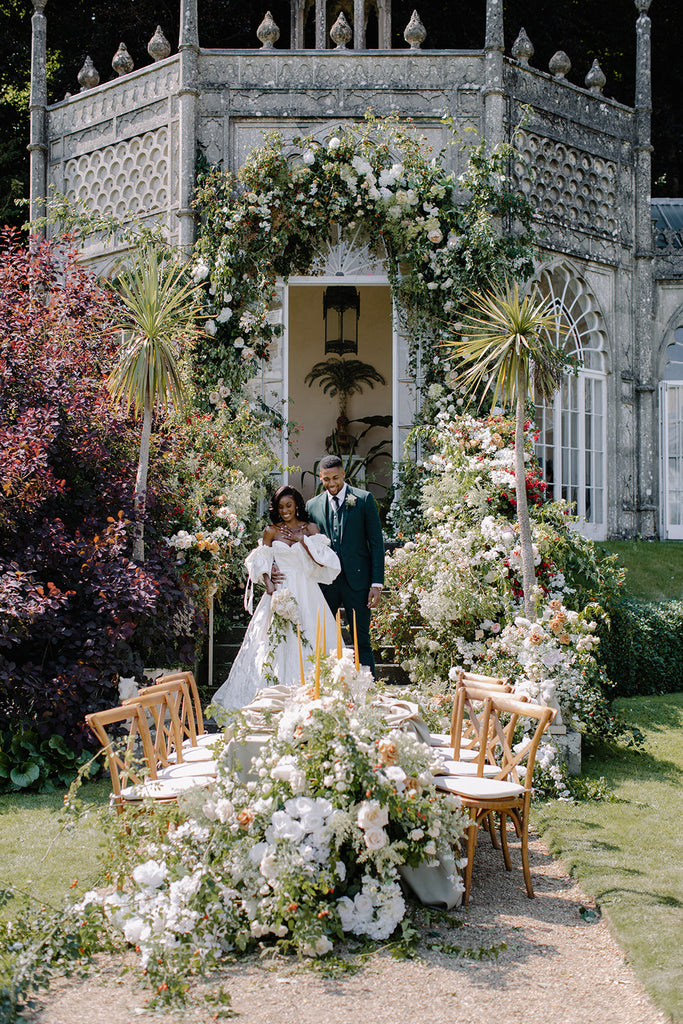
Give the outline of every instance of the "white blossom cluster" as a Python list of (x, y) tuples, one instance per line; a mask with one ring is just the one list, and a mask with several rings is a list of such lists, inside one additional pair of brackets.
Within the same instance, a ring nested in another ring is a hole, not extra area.
[[(431, 751), (411, 733), (388, 729), (379, 709), (350, 701), (347, 694), (333, 690), (312, 701), (305, 690), (293, 690), (270, 740), (253, 761), (244, 782), (237, 777), (230, 744), (219, 757), (218, 781), (208, 789), (193, 790), (182, 804), (185, 820), (166, 829), (151, 828), (137, 816), (130, 827), (141, 832), (130, 840), (138, 854), (123, 892), (88, 895), (102, 906), (110, 928), (139, 950), (143, 966), (154, 981), (214, 967), (226, 951), (252, 948), (255, 943), (280, 942), (310, 957), (326, 954), (342, 931), (385, 940), (405, 916), (406, 906), (398, 882), (398, 867), (432, 862), (462, 837), (464, 819), (455, 798), (437, 796), (430, 770)], [(336, 657), (325, 658), (325, 680), (331, 679)]]

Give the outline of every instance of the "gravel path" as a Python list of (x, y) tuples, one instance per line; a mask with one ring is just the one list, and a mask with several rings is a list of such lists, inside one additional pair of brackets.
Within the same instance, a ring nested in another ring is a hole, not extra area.
[[(137, 1020), (157, 1024), (208, 1024), (219, 1017), (203, 998), (222, 984), (231, 994), (233, 1010), (244, 1024), (476, 1024), (489, 1020), (515, 1024), (664, 1024), (670, 1019), (657, 1010), (634, 975), (599, 912), (586, 918), (581, 910), (593, 906), (537, 837), (530, 846), (536, 900), (526, 898), (518, 850), (512, 845), (513, 871), (505, 873), (501, 856), (482, 835), (478, 847), (469, 909), (452, 911), (453, 924), (429, 923), (415, 959), (398, 961), (385, 950), (375, 952), (356, 973), (329, 977), (284, 958), (241, 960), (207, 982), (194, 983), (190, 1005), (183, 1011), (163, 1014), (145, 1010), (146, 993), (122, 967), (122, 962), (103, 958), (96, 973), (84, 979), (63, 979), (38, 997), (38, 1005), (23, 1017), (27, 1024), (125, 1024)], [(440, 942), (476, 951), (505, 945), (497, 957), (465, 958), (430, 949)]]

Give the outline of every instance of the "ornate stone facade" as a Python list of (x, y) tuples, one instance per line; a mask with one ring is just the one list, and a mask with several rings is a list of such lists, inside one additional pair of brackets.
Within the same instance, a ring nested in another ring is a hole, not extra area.
[[(292, 2), (291, 50), (279, 49), (277, 28), (262, 25), (253, 50), (200, 49), (198, 41), (196, 0), (182, 0), (179, 52), (47, 107), (45, 79), (45, 0), (34, 0), (31, 171), (32, 216), (38, 216), (48, 186), (114, 218), (131, 213), (161, 220), (171, 240), (189, 247), (195, 230), (190, 206), (197, 146), (210, 161), (235, 170), (269, 130), (278, 129), (288, 141), (301, 134), (328, 135), (336, 123), (363, 118), (364, 113), (407, 115), (437, 152), (448, 139), (440, 117), (449, 114), (462, 135), (472, 130), (492, 143), (515, 138), (521, 158), (511, 171), (534, 200), (545, 266), (539, 267), (538, 282), (572, 324), (574, 342), (585, 358), (576, 387), (564, 388), (556, 409), (544, 411), (547, 433), (542, 458), (553, 462), (553, 487), (570, 496), (581, 490), (586, 529), (594, 535), (683, 537), (683, 441), (683, 380), (674, 379), (679, 341), (683, 345), (683, 253), (681, 230), (660, 222), (653, 246), (649, 187), (650, 49), (648, 0), (637, 2), (637, 96), (633, 109), (603, 96), (603, 70), (592, 68), (583, 85), (574, 84), (566, 55), (556, 54), (548, 74), (532, 66), (533, 46), (528, 37), (516, 40), (509, 58), (503, 48), (502, 0), (487, 0), (486, 37), (482, 51), (423, 51), (417, 22), (407, 32), (405, 49), (392, 51), (390, 0)], [(321, 255), (317, 272), (352, 277), (369, 255), (354, 251), (349, 240), (337, 240)], [(399, 347), (395, 351), (395, 412), (411, 389)], [(328, 35), (342, 8), (352, 33), (341, 32), (336, 50)], [(365, 50), (368, 19), (375, 19), (381, 49)], [(111, 259), (111, 252), (94, 241), (85, 256), (93, 260)], [(466, 156), (453, 146), (445, 157), (459, 175)], [(315, 50), (305, 49), (306, 17), (315, 18)], [(562, 432), (576, 427), (571, 445)]]

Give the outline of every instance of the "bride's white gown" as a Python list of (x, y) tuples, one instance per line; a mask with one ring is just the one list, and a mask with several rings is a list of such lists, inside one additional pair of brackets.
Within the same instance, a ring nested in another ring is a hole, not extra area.
[[(305, 670), (310, 667), (310, 657), (314, 654), (317, 618), (319, 614), (321, 634), (324, 626), (328, 649), (335, 646), (336, 638), (335, 621), (318, 585), (331, 583), (340, 572), (340, 563), (327, 538), (320, 533), (304, 539), (315, 561), (311, 558), (299, 543), (290, 546), (281, 541), (274, 540), (271, 548), (260, 543), (245, 560), (251, 582), (258, 582), (265, 573), (270, 574), (274, 560), (286, 579), (277, 586), (278, 591), (288, 588), (297, 601)], [(240, 708), (250, 703), (258, 691), (276, 681), (283, 685), (297, 685), (301, 678), (299, 652), (296, 625), (288, 625), (285, 639), (277, 646), (267, 667), (269, 678), (264, 675), (264, 663), (268, 657), (270, 648), (268, 632), (272, 619), (271, 596), (265, 593), (256, 609), (228, 678), (213, 696), (213, 702), (227, 708)]]

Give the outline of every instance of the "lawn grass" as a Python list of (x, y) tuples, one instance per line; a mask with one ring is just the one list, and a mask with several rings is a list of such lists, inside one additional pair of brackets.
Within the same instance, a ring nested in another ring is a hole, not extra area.
[(599, 756), (584, 758), (584, 773), (593, 777), (603, 776), (617, 798), (614, 802), (552, 803), (538, 805), (535, 811), (536, 822), (552, 852), (561, 857), (565, 865), (606, 912), (615, 935), (638, 976), (657, 1004), (677, 1022), (683, 1022), (683, 957), (680, 950), (683, 933), (683, 846), (680, 823), (683, 818), (683, 693), (655, 697), (621, 699), (616, 703), (624, 718), (641, 729), (646, 737), (644, 752), (625, 749), (611, 750)]
[(658, 601), (673, 599), (679, 600), (683, 599), (683, 542), (631, 541), (609, 541), (599, 545), (610, 553), (617, 553), (620, 564), (627, 568), (626, 589), (629, 595), (647, 600)]
[[(13, 918), (19, 907), (31, 897), (54, 907), (61, 907), (64, 895), (74, 881), (78, 880), (77, 892), (85, 892), (99, 882), (101, 871), (98, 857), (102, 849), (103, 838), (93, 822), (80, 821), (74, 825), (62, 825), (59, 820), (63, 807), (64, 792), (50, 794), (6, 794), (0, 796), (0, 889), (16, 886), (20, 894), (0, 909), (0, 917)], [(98, 808), (109, 801), (110, 783), (108, 778), (102, 781), (84, 784), (79, 795), (83, 801)]]

